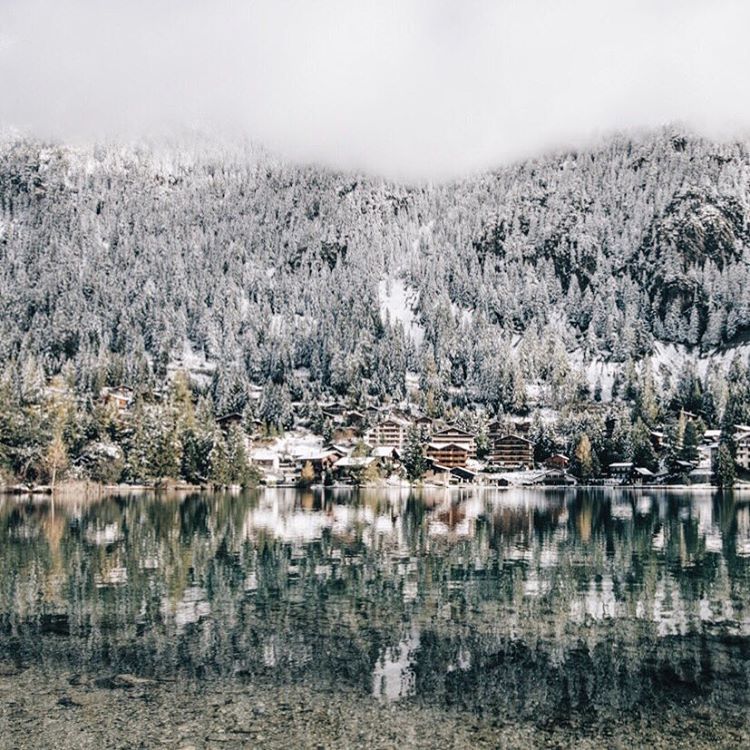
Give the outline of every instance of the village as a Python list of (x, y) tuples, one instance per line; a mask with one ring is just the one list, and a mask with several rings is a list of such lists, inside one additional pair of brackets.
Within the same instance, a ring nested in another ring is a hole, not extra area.
[[(395, 486), (418, 483), (428, 486), (474, 485), (495, 487), (518, 486), (567, 486), (579, 484), (622, 486), (714, 485), (722, 437), (720, 429), (704, 429), (696, 433), (696, 444), (690, 449), (671, 445), (665, 429), (650, 430), (650, 440), (657, 467), (642, 466), (632, 461), (618, 460), (583, 474), (581, 470), (581, 456), (570, 456), (549, 446), (542, 452), (532, 439), (533, 425), (531, 417), (512, 415), (486, 423), (481, 431), (474, 432), (426, 415), (410, 401), (394, 406), (371, 405), (363, 409), (351, 408), (342, 401), (332, 400), (319, 403), (328, 436), (316, 434), (304, 419), (296, 419), (294, 427), (277, 435), (269, 435), (261, 421), (235, 411), (216, 418), (216, 426), (225, 436), (233, 431), (242, 437), (246, 457), (257, 484), (282, 487), (315, 486)], [(731, 437), (735, 448), (734, 466), (740, 476), (750, 470), (750, 425), (737, 424)], [(134, 394), (128, 388), (104, 388), (101, 399), (123, 417), (131, 408)], [(682, 409), (678, 420), (692, 427), (700, 418)], [(555, 414), (546, 414), (547, 420), (555, 420)], [(260, 388), (253, 394), (259, 399)]]

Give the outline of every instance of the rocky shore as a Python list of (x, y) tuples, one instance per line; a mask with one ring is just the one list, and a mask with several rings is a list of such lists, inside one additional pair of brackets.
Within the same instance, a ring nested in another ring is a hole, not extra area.
[(8, 663), (0, 664), (0, 748), (4, 750), (49, 749), (104, 750), (163, 747), (178, 750), (238, 750), (242, 748), (505, 748), (631, 748), (635, 747), (717, 749), (749, 746), (750, 725), (746, 716), (727, 716), (715, 711), (686, 711), (684, 715), (624, 716), (617, 723), (565, 721), (544, 724), (520, 723), (448, 709), (421, 706), (410, 702), (384, 703), (365, 696), (315, 690), (303, 685), (277, 686), (247, 684), (240, 681), (204, 682), (161, 682), (125, 674), (84, 676), (72, 673), (53, 673)]

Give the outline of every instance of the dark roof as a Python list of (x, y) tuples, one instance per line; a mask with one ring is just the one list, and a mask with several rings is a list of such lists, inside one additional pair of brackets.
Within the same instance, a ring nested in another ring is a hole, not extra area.
[(464, 467), (455, 467), (451, 469), (451, 474), (452, 474), (461, 478), (472, 479), (476, 478), (476, 472), (473, 471)]
[(449, 432), (458, 433), (462, 435), (470, 438), (474, 438), (473, 434), (467, 431), (461, 429), (454, 426), (448, 426), (437, 431), (433, 433), (433, 437), (439, 436)]
[(520, 435), (510, 433), (496, 439), (495, 442), (496, 443), (510, 439), (516, 440), (517, 441), (521, 441), (530, 445), (533, 445), (532, 441)]
[(237, 412), (232, 412), (221, 416), (221, 417), (217, 418), (217, 422), (222, 422), (236, 420), (243, 420), (243, 415)]

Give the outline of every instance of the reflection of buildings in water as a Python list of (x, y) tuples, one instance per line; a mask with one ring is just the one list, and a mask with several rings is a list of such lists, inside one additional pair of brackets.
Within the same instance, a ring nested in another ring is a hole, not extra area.
[(128, 583), (128, 576), (127, 567), (116, 564), (112, 566), (106, 565), (104, 571), (95, 575), (94, 580), (96, 588), (106, 588), (110, 587), (123, 586)]
[(735, 540), (736, 551), (737, 555), (744, 557), (750, 556), (750, 506), (747, 505), (738, 509), (736, 513), (737, 529)]
[(197, 586), (192, 586), (185, 589), (180, 600), (176, 602), (173, 606), (166, 600), (163, 605), (166, 613), (172, 616), (179, 631), (189, 624), (195, 623), (211, 614), (211, 606), (205, 589)]
[[(194, 580), (205, 581), (208, 565), (234, 597), (261, 590), (247, 601), (260, 602), (271, 583), (304, 579), (305, 585), (281, 586), (279, 595), (288, 603), (337, 577), (337, 586), (328, 589), (320, 609), (365, 632), (366, 626), (353, 602), (353, 592), (362, 592), (371, 604), (366, 621), (377, 628), (392, 617), (422, 626), (433, 617), (445, 633), (470, 621), (523, 639), (556, 637), (569, 622), (584, 626), (572, 632), (590, 632), (589, 623), (604, 622), (600, 635), (618, 618), (617, 627), (626, 633), (647, 632), (649, 637), (694, 634), (710, 624), (712, 632), (750, 635), (750, 609), (747, 605), (747, 563), (736, 556), (750, 555), (750, 506), (719, 505), (709, 497), (679, 498), (687, 514), (654, 497), (651, 514), (640, 512), (642, 498), (633, 497), (639, 515), (609, 524), (609, 500), (585, 499), (565, 505), (532, 500), (516, 495), (508, 504), (478, 492), (452, 496), (442, 492), (429, 509), (414, 501), (389, 507), (383, 496), (362, 504), (353, 492), (306, 512), (293, 497), (277, 493), (261, 494), (257, 507), (237, 505), (238, 513), (231, 526), (212, 515), (211, 538), (230, 532), (238, 550), (240, 540), (271, 536), (286, 543), (273, 548), (267, 563), (251, 571), (258, 557), (243, 558), (246, 571), (240, 579), (219, 560), (194, 554), (206, 538), (198, 533), (180, 542), (197, 566)], [(109, 549), (87, 549), (91, 559), (104, 560), (107, 567), (96, 581), (103, 586), (138, 585), (138, 580), (164, 582), (170, 591), (181, 570), (170, 562), (174, 535), (145, 519), (142, 525), (128, 524), (128, 542)], [(84, 529), (85, 545), (77, 536), (55, 541), (54, 527), (43, 539), (27, 542), (15, 539), (5, 545), (23, 551), (31, 543), (38, 552), (34, 565), (50, 567), (46, 547), (56, 544), (69, 564), (71, 552), (119, 538), (118, 524), (97, 523), (95, 515)], [(234, 627), (221, 618), (222, 599), (212, 600), (203, 589), (193, 587), (167, 609), (168, 619), (182, 628), (213, 613), (221, 627)], [(398, 649), (383, 665), (380, 683), (387, 696), (411, 674)], [(39, 577), (27, 584), (21, 574), (12, 583), (13, 597), (23, 597), (32, 611), (50, 596), (39, 597)], [(589, 520), (588, 542), (579, 533), (578, 516), (582, 510)], [(440, 540), (429, 536), (430, 527), (442, 523), (446, 531)], [(4, 593), (6, 607), (16, 612), (20, 605)], [(88, 571), (74, 573), (68, 564), (60, 569), (67, 575), (89, 576)], [(457, 576), (441, 566), (449, 559), (456, 563)], [(58, 582), (55, 590), (65, 592), (75, 588)], [(12, 536), (15, 527), (9, 527), (0, 545)], [(157, 571), (142, 577), (138, 568)], [(662, 524), (654, 510), (664, 508)], [(87, 602), (95, 613), (96, 597)], [(314, 544), (325, 534), (326, 544)], [(364, 679), (370, 678), (369, 660)]]
[(418, 629), (414, 629), (395, 647), (383, 647), (375, 663), (372, 674), (372, 694), (376, 697), (386, 700), (391, 701), (410, 696), (415, 690), (413, 669), (416, 653), (420, 645), (420, 635)]
[(644, 516), (649, 515), (652, 511), (652, 498), (649, 494), (645, 494), (638, 498), (636, 505), (636, 511), (638, 515)]
[(271, 634), (267, 639), (263, 645), (263, 664), (267, 667), (275, 667), (278, 661), (277, 648), (277, 638), (275, 634)]
[(146, 555), (139, 559), (139, 566), (141, 570), (146, 571), (153, 571), (158, 570), (160, 565), (160, 561), (158, 552), (150, 555)]
[(618, 606), (614, 592), (614, 585), (611, 575), (607, 574), (599, 581), (590, 581), (586, 592), (574, 599), (571, 603), (569, 615), (571, 621), (581, 624), (589, 620), (599, 621), (618, 616), (623, 608)]
[(618, 520), (630, 521), (633, 517), (633, 508), (628, 499), (620, 502), (612, 502), (610, 508), (612, 517)]
[(277, 498), (273, 498), (267, 503), (262, 503), (256, 508), (247, 510), (243, 525), (243, 538), (250, 540), (255, 540), (261, 531), (283, 541), (311, 542), (321, 538), (324, 530), (330, 528), (333, 524), (333, 519), (322, 511), (297, 511), (286, 506)]
[(93, 524), (86, 527), (84, 534), (86, 541), (93, 545), (100, 546), (110, 545), (122, 540), (124, 537), (117, 523), (108, 523), (106, 524)]
[(665, 535), (665, 530), (664, 526), (660, 526), (658, 530), (652, 535), (651, 546), (654, 551), (661, 552), (664, 550), (666, 538)]

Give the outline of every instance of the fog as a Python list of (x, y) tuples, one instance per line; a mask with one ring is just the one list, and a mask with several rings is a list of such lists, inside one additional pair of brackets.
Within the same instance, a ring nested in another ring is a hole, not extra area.
[(189, 131), (252, 139), (294, 160), (315, 160), (338, 167), (364, 169), (398, 177), (441, 178), (489, 167), (552, 148), (578, 144), (614, 131), (677, 122), (716, 137), (750, 131), (750, 47), (743, 38), (750, 27), (750, 2), (678, 0), (524, 0), (520, 2), (427, 1), (229, 0), (0, 0), (0, 125), (47, 138), (78, 140), (129, 138)]

